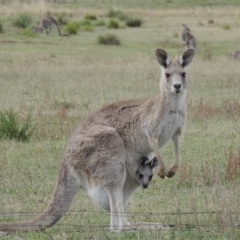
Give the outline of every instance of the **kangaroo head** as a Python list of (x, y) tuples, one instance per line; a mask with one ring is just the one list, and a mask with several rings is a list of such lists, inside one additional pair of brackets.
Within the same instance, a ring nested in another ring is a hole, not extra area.
[(184, 29), (184, 31), (190, 32), (191, 31), (190, 28), (188, 28), (186, 24), (182, 24)]
[(139, 161), (139, 166), (136, 172), (136, 180), (141, 184), (143, 188), (147, 188), (152, 178), (153, 174), (153, 169), (158, 166), (158, 161), (156, 157), (151, 160), (150, 160), (145, 156), (143, 156)]
[(195, 50), (193, 49), (189, 49), (184, 52), (180, 58), (176, 61), (172, 62), (165, 51), (161, 49), (157, 49), (156, 52), (156, 58), (162, 69), (161, 88), (164, 91), (171, 92), (177, 94), (184, 91), (186, 87), (187, 83), (186, 78), (186, 70), (187, 66), (191, 63), (193, 58), (195, 54)]

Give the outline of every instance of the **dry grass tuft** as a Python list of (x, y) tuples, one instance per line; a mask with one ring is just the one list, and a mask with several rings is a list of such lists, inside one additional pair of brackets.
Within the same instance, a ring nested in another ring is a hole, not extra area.
[(228, 100), (223, 100), (221, 104), (219, 105), (212, 103), (204, 101), (205, 100), (201, 98), (198, 102), (192, 103), (194, 102), (188, 102), (188, 107), (189, 115), (195, 119), (201, 120), (208, 120), (218, 116), (222, 116), (226, 118), (234, 118), (238, 117), (240, 110), (240, 103), (239, 101), (235, 99), (231, 100), (227, 99)]
[(240, 170), (240, 149), (239, 149), (237, 154), (233, 154), (232, 150), (229, 154), (229, 156), (226, 168), (226, 173), (225, 175), (227, 180), (236, 180), (234, 179), (239, 178)]

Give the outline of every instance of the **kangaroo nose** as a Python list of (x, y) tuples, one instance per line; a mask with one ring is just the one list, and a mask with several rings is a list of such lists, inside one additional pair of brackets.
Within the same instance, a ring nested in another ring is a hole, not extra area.
[(174, 88), (177, 90), (179, 90), (181, 88), (181, 84), (174, 84)]
[(148, 184), (144, 183), (142, 185), (143, 188), (147, 188), (148, 186)]

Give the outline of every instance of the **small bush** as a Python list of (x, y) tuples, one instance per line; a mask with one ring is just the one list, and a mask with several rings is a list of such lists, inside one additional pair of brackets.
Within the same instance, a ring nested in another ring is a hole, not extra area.
[(68, 23), (65, 27), (65, 32), (67, 32), (67, 33), (72, 35), (76, 35), (80, 27), (80, 23), (76, 21), (75, 21)]
[(28, 29), (24, 29), (21, 34), (25, 36), (29, 36), (30, 37), (35, 36), (31, 29), (27, 28)]
[(129, 27), (140, 27), (142, 24), (143, 23), (141, 19), (135, 18), (128, 18), (126, 21), (126, 25)]
[(111, 34), (105, 34), (107, 35), (103, 36), (102, 35), (98, 37), (98, 42), (99, 44), (108, 45), (120, 45), (120, 41), (115, 35)]
[(84, 20), (88, 20), (92, 21), (97, 20), (97, 17), (95, 15), (91, 14), (87, 14), (86, 16), (85, 14)]
[(208, 22), (208, 24), (214, 24), (214, 20), (213, 19), (209, 19)]
[(108, 28), (114, 29), (118, 29), (119, 28), (119, 24), (117, 20), (111, 18), (110, 20), (109, 18), (108, 26), (107, 24)]
[(111, 18), (117, 18), (122, 21), (125, 21), (129, 18), (128, 15), (127, 15), (122, 12), (118, 10), (110, 9), (108, 13), (107, 14), (108, 17)]
[(96, 22), (95, 25), (96, 26), (105, 26), (106, 24), (104, 20), (100, 20)]
[(14, 26), (22, 28), (26, 28), (29, 27), (32, 21), (31, 17), (28, 14), (24, 13), (22, 14), (21, 14), (15, 19), (13, 23), (14, 25)]
[(67, 25), (68, 24), (68, 20), (66, 18), (66, 14), (64, 13), (61, 14), (57, 16), (57, 21), (59, 24), (60, 25)]
[(89, 32), (93, 32), (94, 28), (92, 25), (85, 25), (81, 26), (80, 30), (81, 28), (81, 31)]
[(3, 138), (10, 139), (10, 140), (14, 139), (18, 141), (22, 141), (24, 142), (29, 140), (29, 139), (32, 135), (35, 129), (35, 126), (33, 126), (31, 117), (32, 109), (29, 110), (27, 118), (21, 124), (21, 120), (17, 117), (17, 113), (16, 113), (11, 109), (9, 110), (4, 110), (0, 111), (0, 139)]
[(90, 20), (85, 19), (79, 22), (79, 28), (81, 31), (85, 31), (92, 32), (94, 29), (93, 25)]
[(223, 30), (230, 30), (231, 28), (229, 24), (223, 24), (222, 27)]

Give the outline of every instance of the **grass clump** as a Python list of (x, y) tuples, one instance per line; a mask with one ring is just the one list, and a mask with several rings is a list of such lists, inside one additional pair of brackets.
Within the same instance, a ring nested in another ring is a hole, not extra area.
[(90, 20), (86, 19), (85, 19), (79, 23), (80, 27), (80, 29), (81, 31), (92, 32), (94, 29), (93, 25)]
[(223, 24), (222, 27), (223, 30), (230, 30), (231, 28), (229, 24)]
[(66, 15), (67, 14), (63, 13), (57, 16), (57, 20), (58, 24), (62, 26), (63, 25), (67, 25), (68, 23), (68, 19), (67, 21)]
[(110, 9), (108, 13), (107, 14), (108, 17), (111, 18), (117, 18), (122, 21), (125, 21), (129, 18), (127, 14), (123, 13), (123, 12), (118, 10)]
[(31, 16), (25, 13), (23, 13), (18, 16), (16, 18), (13, 23), (14, 26), (21, 28), (25, 28), (29, 27), (32, 22), (32, 20)]
[(28, 114), (26, 119), (21, 122), (22, 121), (12, 109), (8, 110), (1, 110), (0, 113), (0, 139), (4, 138), (12, 140), (14, 139), (18, 141), (22, 141), (25, 142), (29, 140), (32, 135), (34, 131), (35, 127), (33, 126), (31, 112), (32, 114), (32, 109), (29, 110)]
[(88, 20), (93, 21), (97, 20), (97, 19), (96, 15), (90, 14), (88, 14), (84, 16), (84, 20)]
[(95, 26), (99, 27), (97, 26), (101, 27), (99, 26), (105, 26), (106, 24), (104, 20), (100, 20), (96, 22), (95, 25)]
[(135, 18), (131, 17), (126, 20), (126, 25), (129, 27), (140, 27), (142, 25), (143, 21), (141, 19), (137, 18)]
[(80, 23), (76, 21), (74, 21), (69, 23), (65, 26), (65, 30), (68, 34), (72, 35), (76, 35), (80, 27)]
[(116, 35), (112, 34), (105, 34), (107, 35), (102, 36), (104, 35), (99, 36), (98, 39), (98, 43), (104, 45), (120, 45), (120, 41), (117, 37)]
[(26, 28), (28, 29), (24, 29), (21, 34), (25, 36), (31, 37), (35, 35), (34, 34), (31, 30), (32, 29)]
[(85, 25), (81, 27), (81, 30), (87, 32), (93, 32), (94, 28), (92, 25)]
[(118, 29), (119, 27), (119, 22), (116, 20), (112, 18), (110, 20), (109, 18), (108, 26), (107, 24), (108, 28), (114, 29)]

